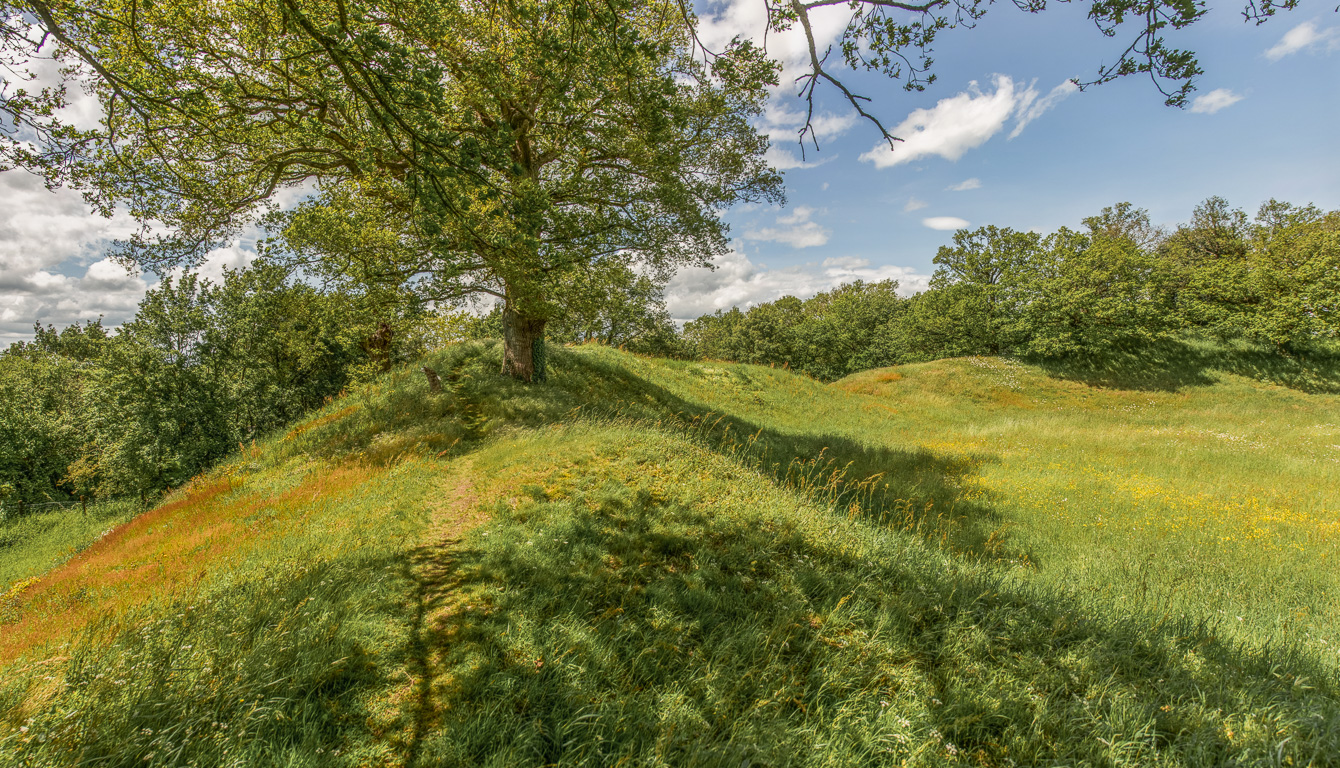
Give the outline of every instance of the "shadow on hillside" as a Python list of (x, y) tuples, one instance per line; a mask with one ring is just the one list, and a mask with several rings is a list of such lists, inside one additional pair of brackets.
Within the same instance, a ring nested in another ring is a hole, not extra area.
[(781, 516), (748, 519), (693, 511), (685, 501), (606, 487), (599, 496), (498, 508), (489, 536), (453, 553), (434, 547), (416, 553), (421, 586), (414, 643), (416, 695), (405, 702), (404, 718), (416, 724), (402, 750), (409, 766), (658, 764), (717, 766), (821, 764), (895, 764), (916, 754), (944, 763), (959, 753), (977, 764), (1108, 763), (1119, 753), (1128, 765), (1159, 762), (1211, 765), (1272, 761), (1311, 765), (1340, 753), (1340, 705), (1328, 676), (1285, 653), (1244, 653), (1203, 623), (1133, 616), (1103, 622), (1092, 606), (1028, 592), (973, 568), (948, 569), (930, 553), (887, 541), (857, 556), (842, 541), (807, 537)]
[[(862, 443), (843, 435), (787, 432), (693, 403), (646, 379), (631, 374), (621, 366), (586, 356), (566, 354), (557, 357), (554, 386), (580, 402), (587, 413), (656, 423), (682, 431), (710, 449), (763, 473), (784, 487), (799, 492), (842, 513), (855, 514), (919, 534), (956, 553), (978, 559), (996, 559), (1007, 556), (1001, 517), (982, 496), (967, 501), (965, 491), (984, 464), (998, 460), (990, 455), (952, 456), (925, 450), (902, 450)], [(550, 420), (557, 415), (551, 410), (544, 415)]]
[(1105, 388), (1135, 390), (1176, 391), (1187, 387), (1204, 386), (1215, 383), (1219, 372), (1243, 376), (1259, 381), (1309, 393), (1340, 394), (1340, 350), (1321, 348), (1300, 355), (1289, 355), (1274, 349), (1239, 342), (1224, 344), (1175, 339), (1162, 341), (1128, 349), (1114, 349), (1102, 355), (1064, 360), (1039, 360), (1034, 362), (1052, 376)]
[(697, 442), (821, 503), (917, 533), (947, 549), (977, 559), (1032, 556), (1027, 553), (1007, 553), (1000, 515), (982, 498), (963, 500), (964, 492), (984, 463), (996, 460), (991, 455), (947, 456), (924, 450), (907, 451), (863, 444), (840, 434), (793, 434), (693, 403), (619, 365), (559, 348), (550, 353), (550, 383), (541, 387), (523, 384), (497, 374), (500, 352), (497, 344), (458, 344), (429, 362), (447, 383), (442, 394), (429, 394), (425, 377), (407, 371), (385, 378), (385, 389), (365, 403), (358, 417), (367, 429), (340, 428), (339, 451), (361, 453), (365, 459), (392, 459), (410, 449), (465, 453), (494, 430), (517, 426), (538, 427), (585, 418), (635, 420), (687, 435)]

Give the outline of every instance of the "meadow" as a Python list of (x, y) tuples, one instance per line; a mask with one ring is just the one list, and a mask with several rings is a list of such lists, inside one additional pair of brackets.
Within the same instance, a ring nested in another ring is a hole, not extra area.
[(550, 384), (531, 388), (497, 376), (497, 346), (460, 343), (428, 359), (447, 390), (433, 395), (417, 369), (396, 370), (237, 456), (76, 553), (20, 544), (0, 549), (11, 605), (0, 629), (0, 763), (8, 765), (1332, 765), (1340, 763), (1340, 617), (1336, 609), (1340, 489), (1340, 403), (1333, 370), (1243, 349), (1185, 343), (1143, 360), (1047, 368), (1001, 358), (965, 358), (863, 372), (828, 385), (775, 368), (643, 358), (598, 346), (554, 350)]
[(143, 507), (129, 500), (98, 502), (84, 509), (76, 505), (23, 515), (0, 517), (0, 612), (4, 611), (12, 592), (15, 596), (33, 583), (40, 575), (62, 564), (141, 511)]

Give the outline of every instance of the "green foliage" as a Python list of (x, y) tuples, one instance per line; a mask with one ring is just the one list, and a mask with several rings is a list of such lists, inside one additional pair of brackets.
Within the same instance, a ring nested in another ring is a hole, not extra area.
[(1180, 227), (1160, 245), (1159, 252), (1171, 275), (1166, 288), (1181, 324), (1219, 339), (1235, 338), (1244, 335), (1257, 309), (1250, 282), (1249, 222), (1242, 210), (1230, 209), (1225, 199), (1213, 196), (1195, 208), (1191, 223)]
[(791, 296), (749, 309), (715, 313), (686, 324), (682, 335), (684, 353), (706, 358), (788, 366), (826, 380), (884, 365), (959, 356), (1009, 354), (1040, 360), (1102, 358), (1160, 343), (1178, 335), (1265, 344), (1287, 354), (1314, 354), (1340, 333), (1340, 213), (1272, 201), (1263, 205), (1254, 223), (1218, 197), (1197, 206), (1191, 223), (1168, 234), (1150, 222), (1147, 212), (1122, 202), (1084, 220), (1086, 233), (1063, 228), (1047, 236), (992, 226), (955, 232), (953, 245), (942, 247), (934, 258), (937, 268), (928, 290), (907, 299), (857, 283), (834, 290), (832, 309), (825, 293), (805, 303)]
[[(156, 271), (197, 262), (215, 245), (262, 217), (277, 236), (271, 254), (326, 278), (449, 304), (477, 294), (500, 298), (509, 316), (504, 365), (514, 375), (530, 381), (532, 340), (570, 303), (601, 301), (607, 284), (634, 263), (660, 284), (680, 265), (706, 263), (727, 249), (721, 210), (738, 201), (780, 200), (780, 176), (762, 159), (769, 140), (752, 127), (776, 73), (754, 46), (733, 44), (710, 64), (693, 55), (689, 17), (677, 2), (579, 1), (498, 3), (270, 2), (248, 6), (168, 2), (143, 5), (78, 1), (46, 7), (27, 21), (35, 35), (55, 34), (59, 56), (92, 68), (109, 136), (89, 147), (78, 178), (105, 207), (129, 201), (132, 214), (167, 234), (133, 238), (120, 257)], [(317, 191), (290, 211), (266, 210), (277, 191), (309, 182)], [(277, 72), (274, 61), (295, 62)]]
[(75, 325), (58, 334), (54, 329), (38, 327), (35, 342), (18, 344), (0, 356), (0, 484), (4, 484), (13, 498), (34, 501), (67, 498), (59, 489), (68, 468), (82, 453), (94, 429), (89, 411), (97, 402), (97, 362), (106, 343), (106, 335), (98, 322)]
[(1126, 237), (1114, 237), (1101, 232), (1086, 236), (1063, 229), (1047, 238), (1029, 289), (1031, 299), (1020, 313), (1020, 325), (1027, 330), (1028, 341), (1020, 346), (1027, 353), (1045, 358), (1098, 354), (1102, 351), (1143, 345), (1164, 337), (1174, 326), (1168, 319), (1169, 309), (1155, 298), (1159, 266), (1157, 260)]
[[(273, 265), (259, 264), (254, 269), (229, 273), (218, 287), (189, 274), (178, 280), (166, 279), (146, 295), (135, 318), (110, 337), (97, 322), (56, 330), (38, 328), (34, 343), (18, 343), (0, 357), (0, 478), (14, 487), (17, 497), (31, 501), (158, 492), (181, 484), (238, 447), (292, 420), (340, 392), (360, 366), (375, 356), (367, 343), (374, 334), (359, 297), (318, 291)], [(403, 312), (391, 322), (406, 331), (404, 341), (392, 337), (375, 366), (382, 367), (421, 351), (426, 338), (414, 330), (422, 325), (415, 312)]]
[(625, 265), (615, 262), (601, 267), (587, 274), (576, 275), (573, 279), (585, 283), (571, 292), (573, 297), (546, 326), (545, 337), (557, 343), (583, 343), (595, 341), (611, 346), (626, 347), (643, 353), (664, 354), (673, 351), (675, 328), (665, 308), (661, 287), (649, 277), (637, 274)]
[(1312, 205), (1301, 207), (1272, 200), (1261, 206), (1254, 228), (1251, 285), (1253, 294), (1259, 297), (1260, 306), (1246, 329), (1245, 336), (1287, 349), (1305, 349), (1318, 341), (1340, 338), (1340, 211), (1324, 213)]
[(791, 296), (752, 307), (747, 313), (735, 308), (687, 322), (682, 334), (684, 353), (703, 358), (781, 365), (828, 381), (856, 371), (891, 364), (900, 358), (892, 343), (892, 332), (904, 314), (906, 301), (897, 295), (897, 281), (866, 283), (858, 281), (802, 301)]

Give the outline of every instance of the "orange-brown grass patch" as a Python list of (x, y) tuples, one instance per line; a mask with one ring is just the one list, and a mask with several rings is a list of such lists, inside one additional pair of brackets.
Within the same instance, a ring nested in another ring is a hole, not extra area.
[(991, 392), (991, 399), (993, 404), (1006, 407), (1029, 409), (1036, 408), (1035, 403), (1029, 398), (1022, 393), (1007, 389), (996, 389)]
[[(115, 616), (160, 596), (193, 592), (207, 575), (218, 569), (219, 560), (252, 547), (270, 531), (277, 530), (272, 522), (301, 516), (315, 502), (354, 488), (369, 479), (376, 469), (359, 463), (314, 473), (296, 487), (275, 496), (256, 494), (227, 494), (233, 487), (227, 476), (199, 484), (188, 493), (126, 523), (59, 568), (48, 573), (21, 595), (21, 606), (8, 614), (17, 618), (0, 636), (0, 666), (12, 661), (21, 654), (49, 642), (64, 640), (98, 617)], [(273, 513), (264, 522), (247, 520), (266, 511)]]
[(869, 413), (877, 411), (881, 411), (890, 414), (898, 414), (898, 410), (883, 403), (878, 401), (869, 401), (862, 405), (862, 411)]
[(888, 370), (879, 370), (855, 377), (842, 380), (836, 383), (837, 387), (845, 391), (858, 394), (875, 395), (884, 394), (884, 389), (879, 385), (895, 382), (904, 378), (901, 373)]

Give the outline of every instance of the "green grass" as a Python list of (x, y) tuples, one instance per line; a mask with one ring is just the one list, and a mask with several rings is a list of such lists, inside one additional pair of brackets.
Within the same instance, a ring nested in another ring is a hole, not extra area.
[(33, 578), (59, 565), (91, 544), (105, 532), (131, 518), (141, 508), (131, 500), (96, 503), (89, 506), (86, 512), (77, 506), (0, 519), (0, 596), (6, 595), (17, 582)]
[(1336, 679), (1337, 405), (1314, 366), (1307, 386), (1237, 365), (1234, 351), (1187, 347), (1203, 364), (1193, 380), (1124, 381), (1117, 362), (1057, 371), (992, 358), (946, 361), (862, 374), (829, 386), (769, 368), (642, 359), (599, 347), (554, 351), (552, 385), (530, 388), (498, 378), (496, 347), (460, 344), (430, 360), (450, 390), (431, 397), (421, 374), (398, 370), (233, 461), (62, 569), (20, 607), (30, 628), (42, 617), (88, 617), (78, 628), (28, 642), (0, 673), (0, 765), (203, 765), (1340, 765), (1340, 695)]

